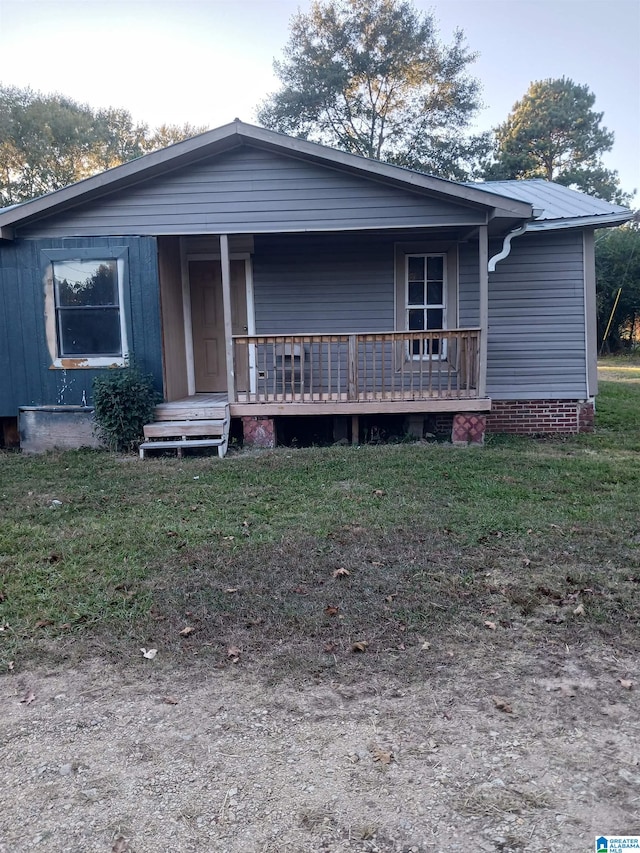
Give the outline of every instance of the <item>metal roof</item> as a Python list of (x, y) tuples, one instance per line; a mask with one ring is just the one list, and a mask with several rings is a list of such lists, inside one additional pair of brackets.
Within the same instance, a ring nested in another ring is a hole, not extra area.
[(529, 180), (510, 180), (468, 183), (468, 185), (510, 198), (528, 202), (534, 207), (535, 221), (528, 224), (527, 230), (549, 230), (564, 227), (587, 225), (608, 225), (619, 224), (631, 218), (633, 213), (627, 208), (543, 179), (531, 179)]

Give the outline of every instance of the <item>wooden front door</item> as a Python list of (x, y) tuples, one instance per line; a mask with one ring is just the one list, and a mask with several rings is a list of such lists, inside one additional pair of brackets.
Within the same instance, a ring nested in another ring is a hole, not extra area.
[[(221, 264), (219, 260), (189, 260), (189, 279), (191, 299), (191, 315), (193, 342), (195, 385), (196, 393), (207, 392), (227, 392), (225, 335), (222, 290)], [(231, 260), (232, 334), (246, 334), (247, 328), (245, 260)], [(236, 364), (236, 390), (246, 390), (247, 362)]]

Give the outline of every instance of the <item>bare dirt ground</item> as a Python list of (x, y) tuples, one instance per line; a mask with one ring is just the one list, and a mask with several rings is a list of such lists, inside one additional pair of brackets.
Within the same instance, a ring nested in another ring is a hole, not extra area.
[(640, 834), (640, 715), (638, 711), (639, 662), (595, 636), (592, 643), (571, 647), (551, 644), (523, 653), (515, 648), (488, 656), (479, 645), (458, 641), (442, 650), (437, 667), (427, 662), (434, 649), (416, 650), (425, 660), (425, 678), (404, 683), (399, 676), (373, 674), (363, 683), (326, 680), (269, 684), (242, 663), (219, 670), (201, 662), (184, 668), (161, 657), (116, 665), (95, 659), (79, 667), (6, 674), (0, 678), (0, 853), (63, 853), (224, 851), (230, 853), (308, 853), (319, 851), (541, 851), (592, 850), (596, 834)]

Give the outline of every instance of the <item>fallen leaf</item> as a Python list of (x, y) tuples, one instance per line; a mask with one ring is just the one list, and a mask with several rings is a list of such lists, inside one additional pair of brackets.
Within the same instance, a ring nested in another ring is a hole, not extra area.
[(335, 578), (345, 577), (350, 576), (350, 572), (346, 569), (342, 567), (333, 571), (332, 576)]
[(40, 628), (50, 626), (54, 624), (54, 621), (50, 619), (42, 619), (37, 621), (34, 627), (36, 628)]
[(300, 595), (307, 595), (309, 594), (308, 590), (303, 587), (300, 586), (293, 589), (293, 592)]
[(0, 632), (4, 632), (10, 630), (10, 627), (8, 623), (0, 623)]
[(525, 557), (524, 559), (523, 557), (523, 563), (525, 567), (527, 567), (531, 564), (531, 560), (530, 559)]
[(326, 615), (331, 617), (336, 616), (339, 612), (339, 608), (336, 606), (332, 606), (330, 605), (325, 608), (325, 611), (324, 611)]
[(323, 648), (326, 653), (332, 654), (336, 652), (338, 648), (337, 644), (336, 644), (332, 642), (329, 642), (325, 644)]
[(182, 636), (188, 636), (194, 632), (195, 628), (191, 626), (186, 626), (181, 630), (179, 631), (179, 635)]
[(15, 666), (15, 662), (12, 660), (11, 659), (8, 663), (8, 669), (9, 671), (13, 671)]
[(236, 587), (229, 587), (225, 589), (225, 593), (229, 594), (233, 594), (238, 592), (240, 588)]
[(580, 603), (573, 611), (573, 615), (578, 616), (583, 616), (585, 615), (585, 611), (583, 603)]
[(28, 690), (19, 702), (28, 705), (32, 704), (35, 701), (36, 697), (32, 690)]
[(386, 765), (390, 764), (394, 760), (394, 755), (391, 751), (387, 751), (380, 748), (376, 746), (373, 750), (373, 756), (374, 762), (379, 762)]
[(227, 650), (227, 656), (230, 658), (239, 659), (242, 652), (240, 648), (236, 646), (230, 646)]
[(126, 853), (130, 850), (129, 843), (123, 836), (119, 836), (116, 840), (112, 848), (112, 853)]
[(381, 497), (386, 495), (385, 491), (381, 489), (376, 489), (373, 491), (373, 495), (377, 497)]
[(623, 688), (629, 690), (631, 690), (633, 686), (633, 681), (629, 679), (625, 679), (619, 678), (618, 681)]
[(483, 622), (484, 626), (490, 630), (496, 630), (496, 623), (488, 620), (487, 620)]
[(361, 653), (366, 651), (368, 644), (366, 641), (358, 641), (352, 644), (352, 652), (357, 653)]
[(179, 701), (178, 699), (172, 696), (165, 696), (162, 701), (166, 704), (173, 705), (177, 705)]
[(146, 650), (145, 648), (141, 648), (140, 650), (143, 655), (146, 659), (154, 659), (157, 654), (157, 649), (153, 648)]
[(428, 641), (424, 641), (421, 646), (420, 649), (422, 651), (430, 650), (431, 646), (430, 642)]
[(512, 707), (509, 702), (502, 698), (497, 696), (491, 696), (492, 700), (496, 708), (501, 711), (505, 713), (512, 713), (513, 711)]

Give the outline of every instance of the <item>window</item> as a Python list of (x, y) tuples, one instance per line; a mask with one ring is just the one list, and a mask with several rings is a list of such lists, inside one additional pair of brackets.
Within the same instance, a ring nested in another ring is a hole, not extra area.
[(45, 279), (45, 296), (47, 320), (47, 339), (54, 367), (93, 367), (125, 365), (127, 357), (127, 330), (124, 306), (127, 249), (78, 249), (74, 250), (49, 250), (44, 253), (48, 262), (48, 272)]
[[(439, 330), (445, 328), (446, 312), (446, 266), (444, 254), (430, 255), (406, 255), (406, 329), (418, 331)], [(412, 358), (445, 357), (446, 342), (439, 340), (425, 340), (417, 338), (410, 342), (410, 354)]]
[(61, 357), (90, 356), (122, 356), (122, 347), (117, 264), (116, 260), (76, 260), (53, 262), (53, 273), (58, 351)]

